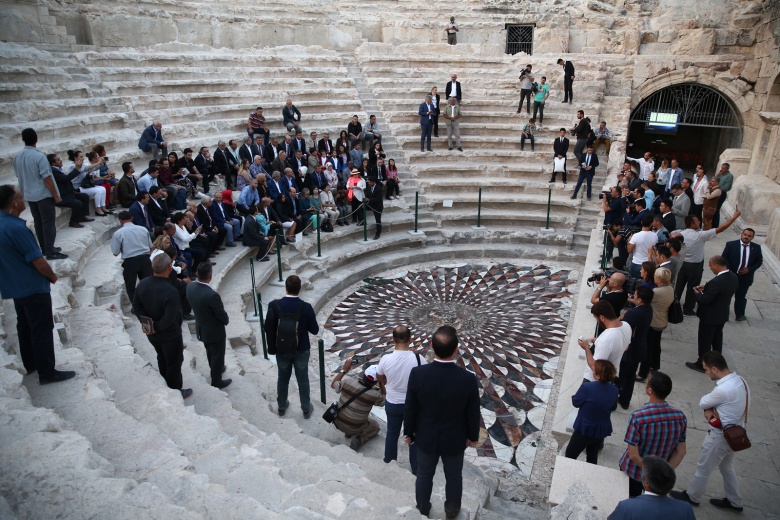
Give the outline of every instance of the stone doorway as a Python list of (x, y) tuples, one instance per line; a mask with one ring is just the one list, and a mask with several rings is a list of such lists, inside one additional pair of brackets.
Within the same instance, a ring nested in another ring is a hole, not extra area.
[(687, 172), (693, 170), (697, 164), (703, 164), (708, 172), (714, 172), (719, 156), (726, 148), (741, 148), (743, 134), (742, 123), (739, 113), (728, 98), (712, 87), (693, 83), (683, 83), (662, 88), (641, 101), (633, 111), (630, 120), (626, 154), (631, 157), (641, 157), (647, 150), (658, 159), (677, 158), (682, 168)]

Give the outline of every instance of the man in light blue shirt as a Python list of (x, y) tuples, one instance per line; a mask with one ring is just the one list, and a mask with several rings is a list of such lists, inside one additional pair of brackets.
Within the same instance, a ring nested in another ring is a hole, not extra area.
[(29, 205), (34, 222), (35, 233), (39, 243), (48, 260), (64, 259), (68, 256), (61, 253), (60, 248), (55, 247), (56, 231), (56, 225), (55, 204), (60, 203), (61, 198), (52, 174), (51, 168), (45, 155), (36, 148), (38, 138), (36, 132), (31, 128), (27, 128), (22, 131), (22, 139), (25, 144), (24, 149), (15, 155), (13, 161), (15, 173), (18, 180), (19, 188), (24, 198)]
[(117, 214), (121, 225), (120, 229), (115, 232), (111, 240), (111, 251), (115, 257), (121, 254), (125, 286), (130, 302), (134, 301), (136, 282), (153, 274), (150, 258), (150, 253), (152, 246), (148, 230), (144, 227), (133, 224), (133, 217), (129, 211), (125, 210)]
[(139, 192), (144, 191), (149, 192), (151, 186), (159, 186), (158, 181), (159, 171), (155, 164), (155, 166), (150, 167), (148, 172), (140, 177), (137, 182), (137, 188)]
[(261, 202), (259, 196), (257, 189), (257, 180), (253, 179), (248, 185), (243, 188), (239, 197), (236, 203), (236, 209), (244, 216), (249, 216), (249, 207), (253, 205), (257, 205)]

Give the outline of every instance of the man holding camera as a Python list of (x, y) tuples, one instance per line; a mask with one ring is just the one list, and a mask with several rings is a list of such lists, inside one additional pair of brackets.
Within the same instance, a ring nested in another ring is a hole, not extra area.
[[(598, 285), (591, 298), (591, 304), (595, 305), (600, 301), (606, 301), (611, 305), (614, 311), (615, 315), (619, 316), (621, 311), (625, 305), (629, 296), (624, 289), (624, 285), (626, 280), (626, 275), (619, 272), (605, 273), (599, 273), (596, 277), (601, 276), (598, 280)], [(600, 324), (597, 333), (603, 332), (603, 328)]]
[(346, 437), (351, 439), (350, 448), (356, 451), (367, 441), (377, 435), (380, 429), (378, 423), (369, 415), (373, 406), (384, 406), (385, 398), (375, 385), (377, 381), (377, 366), (373, 365), (367, 368), (360, 378), (350, 377), (344, 378), (352, 366), (352, 359), (346, 359), (342, 369), (330, 385), (340, 394), (339, 404), (339, 412), (333, 424), (339, 431), (344, 433)]
[(530, 106), (533, 88), (533, 83), (535, 78), (532, 72), (532, 65), (528, 64), (520, 73), (519, 79), (521, 83), (521, 93), (520, 102), (517, 110), (517, 114), (521, 112), (523, 101), (526, 100), (526, 111), (530, 116)]

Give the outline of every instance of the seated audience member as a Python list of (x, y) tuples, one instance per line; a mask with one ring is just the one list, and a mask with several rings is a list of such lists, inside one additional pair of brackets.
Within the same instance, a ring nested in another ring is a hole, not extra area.
[(190, 254), (192, 258), (192, 268), (196, 269), (198, 264), (203, 261), (208, 257), (207, 247), (203, 247), (202, 243), (196, 241), (201, 233), (202, 229), (199, 225), (192, 233), (187, 228), (187, 218), (184, 212), (179, 212), (174, 215), (175, 231), (173, 238), (174, 242), (180, 250)]
[(295, 105), (293, 105), (292, 101), (289, 97), (286, 101), (285, 107), (282, 109), (283, 123), (288, 131), (292, 131), (294, 129), (296, 133), (298, 132), (302, 132), (300, 125), (301, 117), (301, 113)]
[(147, 209), (152, 221), (155, 226), (162, 226), (171, 220), (173, 216), (167, 205), (167, 200), (163, 197), (164, 193), (164, 190), (158, 186), (152, 186), (149, 193), (150, 199), (147, 205)]
[[(225, 239), (227, 234), (227, 225), (221, 228), (217, 226), (210, 210), (213, 202), (210, 196), (204, 196), (201, 201), (201, 203), (197, 206), (196, 213), (198, 221), (202, 226), (207, 235), (214, 232), (217, 236), (216, 241), (217, 247), (211, 249), (215, 249), (219, 248)], [(226, 244), (227, 247), (235, 247), (235, 242), (230, 244)]]
[(363, 158), (363, 151), (362, 144), (358, 143), (355, 143), (355, 147), (349, 152), (349, 158), (353, 164), (362, 164)]
[(673, 490), (676, 480), (675, 472), (671, 465), (662, 458), (652, 455), (642, 456), (642, 471), (641, 480), (645, 493), (638, 496), (621, 501), (609, 516), (608, 520), (662, 519), (675, 520), (696, 520), (691, 504), (681, 500), (677, 500), (667, 495)]
[(280, 194), (286, 191), (286, 188), (281, 179), (281, 175), (279, 171), (273, 171), (271, 180), (267, 185), (269, 197), (274, 201), (278, 200)]
[[(201, 198), (204, 194), (197, 190), (196, 184), (200, 179), (201, 181), (203, 177), (192, 173), (188, 168), (184, 167), (181, 161), (175, 152), (170, 152), (168, 155), (168, 161), (177, 186), (184, 190), (188, 197), (193, 198)], [(193, 160), (191, 164), (195, 164)]]
[(339, 218), (336, 223), (341, 226), (347, 226), (348, 224), (347, 219), (349, 216), (351, 210), (350, 205), (350, 200), (348, 197), (347, 189), (343, 186), (339, 186), (336, 191), (334, 198), (336, 202), (336, 207), (339, 213)]
[(195, 159), (195, 165), (203, 177), (202, 182), (204, 194), (208, 194), (212, 182), (213, 182), (216, 175), (216, 168), (209, 149), (209, 148), (203, 145), (200, 149), (198, 154)]
[(117, 182), (114, 172), (109, 170), (106, 162), (106, 158), (100, 156), (96, 151), (90, 151), (85, 155), (89, 163), (87, 168), (92, 177), (92, 183), (103, 188), (106, 192), (106, 205), (108, 209), (114, 209), (115, 205), (111, 203), (111, 197), (112, 185)]
[(611, 412), (616, 410), (619, 390), (613, 382), (616, 376), (616, 369), (609, 360), (600, 360), (595, 361), (593, 373), (595, 379), (593, 382), (583, 383), (572, 398), (572, 405), (579, 410), (574, 423), (574, 430), (565, 452), (566, 458), (577, 459), (582, 452), (586, 450), (586, 461), (591, 464), (598, 464), (598, 451), (603, 445), (604, 439), (612, 434)]
[(321, 154), (313, 147), (309, 149), (309, 155), (307, 161), (307, 171), (310, 172), (315, 171), (316, 168), (323, 165), (321, 158)]
[(137, 194), (139, 190), (134, 174), (135, 171), (133, 163), (129, 162), (125, 162), (122, 164), (123, 176), (119, 181), (117, 185), (117, 192), (120, 205), (125, 208), (129, 208), (136, 199)]
[(369, 115), (369, 121), (365, 127), (364, 134), (364, 142), (363, 149), (369, 149), (373, 147), (374, 141), (377, 141), (381, 143), (382, 137), (381, 132), (379, 126), (376, 121), (376, 115)]
[(606, 154), (609, 155), (611, 144), (611, 133), (607, 126), (606, 121), (602, 121), (596, 129), (595, 128), (594, 135), (595, 139), (593, 143), (594, 153), (597, 152), (600, 145), (604, 143)]
[[(317, 149), (318, 153), (319, 152), (318, 147), (319, 140), (318, 139), (318, 135), (316, 131), (312, 131), (309, 136), (306, 140), (306, 145), (307, 149), (311, 150), (312, 148)], [(311, 157), (311, 153), (310, 151), (310, 155)]]
[(534, 135), (537, 129), (534, 118), (531, 118), (524, 126), (521, 132), (520, 146), (520, 150), (524, 151), (525, 141), (529, 140), (531, 144), (531, 151), (534, 151), (535, 139)]
[(324, 132), (323, 138), (319, 140), (317, 147), (321, 155), (328, 157), (334, 149), (334, 145), (332, 141), (329, 137), (329, 132)]
[(148, 209), (149, 200), (150, 200), (149, 192), (143, 191), (139, 191), (136, 202), (128, 209), (133, 218), (133, 224), (143, 227), (150, 233), (154, 230), (154, 224)]
[(244, 187), (235, 205), (237, 210), (242, 216), (247, 217), (249, 214), (249, 207), (253, 205), (257, 205), (261, 202), (257, 190), (257, 180), (251, 180), (248, 185)]
[(343, 146), (344, 150), (348, 152), (350, 150), (350, 146), (348, 134), (346, 130), (341, 130), (338, 140), (334, 143), (337, 151), (339, 146)]
[(157, 165), (150, 165), (150, 166), (146, 173), (141, 175), (137, 182), (138, 187), (138, 191), (143, 191), (148, 192), (151, 186), (158, 186), (165, 183), (161, 183), (159, 177), (161, 172), (166, 171), (168, 163), (168, 159), (163, 159), (162, 166), (158, 169)]
[[(187, 177), (190, 181), (192, 183), (194, 196), (205, 194), (208, 190), (208, 183), (204, 180), (205, 176), (198, 168), (193, 158), (193, 150), (190, 148), (185, 148), (183, 152), (183, 156), (177, 161), (177, 167), (183, 170), (183, 176)], [(204, 191), (202, 194), (197, 188), (199, 181), (203, 185)]]
[(270, 177), (269, 172), (265, 169), (264, 158), (262, 155), (255, 155), (252, 163), (249, 167), (250, 178)]
[[(186, 192), (182, 190), (174, 176), (169, 159), (166, 157), (158, 164), (153, 165), (150, 163), (148, 171), (142, 174), (139, 180), (139, 189), (147, 188), (154, 184), (158, 185), (165, 188), (170, 198), (172, 209), (183, 209), (186, 205)], [(152, 175), (153, 170), (155, 172), (153, 177)]]
[(282, 192), (279, 197), (275, 202), (274, 209), (279, 218), (283, 228), (286, 232), (285, 241), (293, 244), (296, 240), (295, 238), (296, 230), (302, 229), (301, 223), (300, 219), (294, 217), (288, 213), (288, 207), (291, 207), (288, 203), (288, 194)]
[(266, 236), (273, 237), (277, 239), (279, 245), (285, 245), (284, 237), (284, 229), (282, 220), (276, 212), (273, 206), (273, 201), (268, 197), (261, 198), (261, 203), (258, 209), (258, 214), (262, 214), (266, 223), (270, 227), (264, 231)]
[(244, 137), (243, 144), (239, 148), (239, 158), (241, 162), (246, 161), (250, 164), (253, 162), (256, 150), (257, 148), (253, 149), (254, 141), (251, 136)]
[(242, 191), (249, 183), (251, 181), (257, 177), (251, 175), (250, 168), (250, 159), (242, 159), (237, 173), (236, 182), (236, 191)]
[[(240, 221), (235, 218), (231, 218), (225, 207), (223, 200), (223, 192), (216, 192), (213, 199), (207, 209), (215, 226), (226, 233), (226, 246), (231, 247), (235, 247), (234, 239), (240, 239), (241, 232)], [(202, 204), (206, 207), (205, 202), (206, 198), (205, 196)]]
[(269, 245), (273, 243), (273, 238), (269, 239), (263, 231), (257, 219), (258, 213), (257, 206), (254, 205), (249, 208), (249, 213), (245, 221), (244, 230), (242, 237), (242, 242), (244, 246), (251, 247), (258, 247), (259, 249), (255, 258), (259, 261), (270, 261), (269, 254), (275, 254), (276, 250), (269, 251)]
[[(193, 268), (193, 259), (191, 254), (179, 248), (174, 239), (174, 236), (177, 230), (177, 226), (172, 222), (168, 222), (163, 225), (161, 234), (166, 235), (169, 239), (170, 246), (176, 249), (178, 262), (186, 267), (186, 273), (192, 272)], [(175, 214), (173, 220), (175, 222)]]
[[(378, 434), (380, 430), (378, 423), (369, 415), (373, 406), (384, 406), (384, 397), (377, 386), (377, 365), (369, 366), (360, 377), (345, 376), (352, 366), (352, 359), (347, 359), (342, 369), (333, 381), (331, 385), (340, 395), (339, 401), (340, 411), (333, 425), (350, 440), (350, 448), (356, 451), (369, 440)], [(344, 403), (354, 398), (348, 407), (344, 407)]]
[(75, 170), (79, 171), (79, 174), (72, 178), (71, 182), (74, 189), (81, 193), (85, 194), (94, 200), (95, 208), (95, 215), (100, 217), (114, 213), (107, 208), (106, 199), (106, 191), (101, 187), (95, 186), (92, 182), (92, 177), (87, 167), (84, 163), (85, 159), (81, 151), (68, 150), (68, 156), (71, 163), (66, 173), (69, 176)]
[(288, 165), (286, 152), (280, 151), (276, 157), (271, 164), (272, 171), (278, 171), (282, 172), (289, 167)]
[(322, 205), (322, 201), (320, 189), (315, 186), (311, 191), (310, 199), (311, 207), (315, 209), (314, 215), (316, 216), (315, 228), (321, 226), (327, 216), (323, 209)]
[(336, 189), (340, 184), (340, 180), (338, 175), (331, 163), (327, 163), (325, 167), (324, 174), (327, 183), (331, 188)]
[(262, 138), (265, 143), (267, 143), (271, 134), (266, 123), (266, 119), (263, 114), (263, 107), (257, 107), (255, 111), (249, 114), (247, 125), (247, 132), (250, 137)]
[(348, 138), (350, 145), (348, 149), (354, 148), (356, 143), (362, 143), (365, 138), (362, 126), (357, 115), (353, 115), (351, 122), (348, 124), (347, 128)]
[(141, 150), (148, 153), (151, 152), (153, 159), (157, 159), (161, 150), (163, 156), (167, 155), (167, 144), (163, 137), (161, 132), (162, 124), (159, 120), (154, 120), (152, 124), (144, 130), (139, 141), (138, 146)]
[(335, 199), (329, 184), (326, 183), (319, 195), (321, 202), (322, 211), (331, 224), (331, 227), (335, 228), (339, 217), (339, 212), (336, 205)]
[(63, 164), (61, 158), (56, 154), (48, 154), (47, 158), (52, 170), (52, 174), (60, 195), (61, 201), (55, 204), (58, 206), (71, 208), (71, 212), (69, 222), (69, 227), (78, 228), (83, 228), (82, 222), (92, 222), (94, 220), (87, 218), (89, 207), (89, 196), (83, 193), (77, 192), (72, 185), (72, 180), (80, 174), (79, 170), (74, 168), (69, 174), (65, 174), (62, 169)]
[(308, 148), (304, 139), (302, 132), (296, 132), (296, 136), (292, 139), (293, 151), (296, 152), (300, 151), (305, 165), (308, 161), (309, 157)]

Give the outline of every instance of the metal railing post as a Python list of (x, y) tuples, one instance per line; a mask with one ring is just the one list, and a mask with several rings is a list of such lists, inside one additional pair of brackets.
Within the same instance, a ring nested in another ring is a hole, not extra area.
[(478, 201), (478, 209), (477, 228), (481, 227), (481, 205), (482, 187), (479, 188)]
[[(254, 294), (256, 290), (255, 278), (254, 267), (254, 259), (250, 256), (249, 260), (251, 277), (252, 290), (252, 294)], [(254, 311), (254, 316), (258, 316), (258, 309), (257, 302), (253, 297)]]
[(605, 229), (604, 234), (603, 249), (602, 254), (601, 265), (601, 269), (604, 270), (606, 269), (607, 251), (607, 241), (608, 233)]
[(367, 242), (367, 228), (366, 207), (366, 203), (365, 198), (361, 206), (362, 210), (363, 225), (364, 237), (364, 242)]
[(276, 245), (277, 261), (279, 282), (283, 282), (281, 253), (282, 237), (281, 231), (277, 229), (276, 241)]
[(320, 385), (321, 401), (324, 405), (326, 402), (325, 375), (324, 348), (324, 340), (320, 339), (318, 342), (319, 358), (319, 367)]
[(317, 256), (318, 258), (322, 256), (321, 251), (321, 224), (319, 221), (319, 215), (318, 213), (315, 217), (316, 221), (317, 241)]
[(548, 190), (547, 214), (546, 219), (546, 224), (545, 228), (548, 229), (550, 228), (550, 221), (551, 203), (551, 199), (552, 187), (549, 187)]
[(419, 192), (415, 192), (415, 213), (414, 228), (414, 232), (417, 233), (418, 231), (418, 210), (419, 196)]
[(259, 308), (259, 315), (260, 331), (262, 343), (263, 353), (264, 359), (269, 359), (268, 357), (267, 342), (266, 338), (264, 321), (262, 309), (262, 300), (260, 291), (256, 291), (256, 303)]

